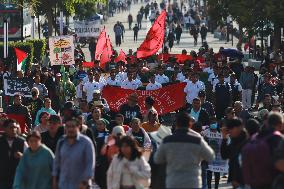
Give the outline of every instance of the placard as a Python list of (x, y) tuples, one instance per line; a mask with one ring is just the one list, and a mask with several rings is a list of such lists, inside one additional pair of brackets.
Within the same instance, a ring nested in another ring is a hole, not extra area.
[(58, 36), (54, 37), (50, 37), (49, 39), (50, 57), (51, 65), (71, 65), (75, 64), (74, 55), (74, 49), (73, 36)]
[(33, 86), (33, 80), (29, 78), (20, 78), (22, 79), (16, 78), (12, 78), (8, 77), (4, 83), (4, 85), (5, 95), (12, 96), (13, 96), (16, 94), (20, 94), (25, 96), (26, 97), (31, 97), (31, 90)]
[(96, 20), (94, 21), (74, 21), (74, 25), (75, 33), (76, 33), (78, 37), (98, 37), (100, 33), (100, 29), (101, 25), (100, 20)]

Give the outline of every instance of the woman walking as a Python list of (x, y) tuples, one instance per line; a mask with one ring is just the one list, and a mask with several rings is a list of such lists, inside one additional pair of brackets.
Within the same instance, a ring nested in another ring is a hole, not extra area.
[(17, 168), (13, 186), (13, 189), (51, 189), (52, 185), (52, 175), (51, 175), (54, 156), (51, 150), (41, 143), (41, 134), (37, 131), (33, 131), (29, 136), (28, 134), (27, 140), (29, 147), (24, 153)]
[(150, 184), (151, 170), (150, 166), (143, 156), (141, 150), (140, 152), (136, 140), (129, 136), (126, 136), (121, 139), (119, 147), (119, 154), (115, 155), (109, 168), (107, 175), (107, 183), (108, 189), (141, 189), (148, 188)]

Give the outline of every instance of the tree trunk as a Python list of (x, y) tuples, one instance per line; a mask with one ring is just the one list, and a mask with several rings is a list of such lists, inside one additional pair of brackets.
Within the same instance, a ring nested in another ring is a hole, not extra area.
[(47, 14), (48, 26), (48, 35), (51, 36), (53, 35), (53, 12), (51, 7), (50, 10), (49, 8), (47, 12), (46, 16)]
[(280, 49), (281, 43), (281, 25), (280, 27), (279, 23), (274, 23), (274, 31), (273, 46), (273, 50), (275, 51), (279, 49)]

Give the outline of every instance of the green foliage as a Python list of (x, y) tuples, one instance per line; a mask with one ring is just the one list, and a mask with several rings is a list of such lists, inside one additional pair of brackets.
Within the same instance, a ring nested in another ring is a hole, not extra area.
[[(14, 68), (16, 67), (16, 65), (17, 61), (15, 52), (14, 48), (17, 48), (27, 53), (28, 53), (27, 66), (27, 67), (31, 67), (31, 60), (33, 60), (34, 50), (34, 48), (33, 43), (29, 42), (9, 42), (8, 53), (8, 58), (6, 59), (6, 63)], [(4, 50), (4, 44), (2, 43), (0, 43), (0, 52), (3, 52)], [(3, 59), (3, 53), (0, 53), (0, 58)]]
[(42, 60), (44, 56), (46, 48), (46, 40), (44, 39), (35, 39), (34, 40), (30, 40), (26, 41), (33, 44), (33, 48), (35, 49), (33, 57), (33, 63), (38, 62)]

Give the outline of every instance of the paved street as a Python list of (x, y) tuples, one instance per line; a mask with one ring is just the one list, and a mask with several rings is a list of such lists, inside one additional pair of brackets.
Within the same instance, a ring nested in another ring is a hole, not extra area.
[[(110, 36), (114, 49), (118, 51), (121, 49), (126, 53), (127, 53), (129, 49), (133, 49), (134, 51), (138, 48), (145, 38), (147, 33), (151, 26), (151, 22), (149, 20), (145, 20), (145, 18), (143, 18), (142, 27), (138, 34), (138, 41), (134, 43), (134, 36), (133, 31), (128, 29), (128, 24), (127, 19), (129, 12), (123, 12), (121, 13), (115, 14), (114, 17), (110, 17), (106, 23), (104, 23), (104, 25), (107, 31), (107, 34)], [(184, 31), (181, 36), (181, 40), (179, 45), (176, 44), (175, 43), (171, 53), (181, 53), (182, 49), (186, 49), (189, 53), (192, 50), (198, 50), (201, 44), (201, 38), (199, 38), (198, 45), (199, 46), (194, 47), (193, 41), (193, 37), (188, 33)], [(113, 26), (117, 21), (121, 21), (123, 24), (126, 30), (124, 36), (124, 41), (121, 46), (122, 47), (115, 47), (115, 38), (113, 30)], [(231, 48), (231, 42), (225, 45), (225, 41), (220, 41), (220, 40), (213, 37), (213, 34), (209, 33), (208, 34), (207, 41), (210, 47), (211, 47), (215, 50), (213, 51), (218, 51), (219, 47), (223, 46), (227, 48)], [(144, 4), (138, 3), (140, 4), (135, 4), (131, 6), (131, 13), (133, 17), (134, 20), (133, 27), (136, 22), (136, 16), (139, 10), (143, 4), (144, 6), (147, 4)], [(89, 58), (89, 52), (86, 47), (84, 51), (88, 58), (87, 59)], [(234, 42), (236, 42), (236, 39), (234, 39)]]

